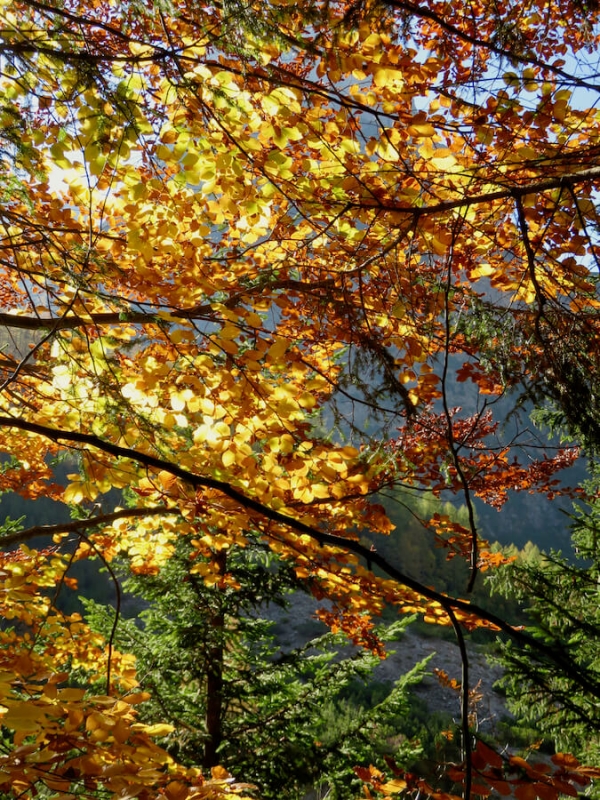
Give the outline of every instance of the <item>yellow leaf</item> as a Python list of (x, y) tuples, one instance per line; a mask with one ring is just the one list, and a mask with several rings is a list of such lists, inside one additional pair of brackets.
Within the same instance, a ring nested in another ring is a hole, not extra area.
[(394, 779), (380, 786), (380, 790), (386, 795), (391, 795), (399, 793), (403, 791), (407, 788), (407, 784), (405, 780)]
[(415, 138), (426, 137), (432, 137), (435, 133), (435, 128), (429, 123), (418, 123), (409, 126), (407, 130), (410, 135)]
[(275, 361), (282, 357), (287, 350), (290, 343), (285, 339), (280, 338), (275, 341), (267, 351), (267, 356), (270, 360)]
[(404, 83), (403, 75), (399, 70), (381, 67), (376, 69), (373, 75), (373, 84), (378, 87), (391, 86), (396, 87)]
[(474, 269), (469, 272), (471, 279), (476, 279), (482, 277), (487, 277), (495, 273), (494, 269), (490, 264), (482, 263)]
[(218, 342), (221, 350), (230, 355), (236, 355), (239, 349), (237, 344), (233, 341), (229, 340), (223, 340)]
[(293, 452), (294, 448), (294, 438), (288, 434), (285, 434), (280, 437), (275, 437), (269, 441), (269, 447), (274, 452), (280, 452), (286, 454)]
[(185, 800), (188, 796), (188, 786), (178, 781), (172, 781), (166, 786), (164, 791), (167, 798), (167, 800)]
[(52, 383), (58, 389), (66, 389), (70, 387), (72, 379), (71, 369), (66, 365), (60, 365), (52, 369), (54, 376)]
[(132, 731), (144, 733), (149, 736), (165, 736), (174, 731), (174, 726), (164, 723), (151, 724), (135, 723), (130, 726)]
[(221, 457), (221, 461), (226, 468), (234, 464), (236, 460), (235, 452), (230, 449), (226, 449), (223, 453)]
[(211, 768), (211, 775), (214, 780), (222, 781), (227, 780), (231, 777), (229, 772), (221, 766), (216, 766)]
[(514, 72), (510, 71), (503, 74), (503, 79), (506, 85), (512, 87), (516, 87), (520, 85), (520, 81), (519, 76)]
[(245, 320), (247, 324), (254, 328), (260, 328), (263, 322), (262, 318), (256, 313), (252, 312), (247, 315)]
[(99, 492), (95, 486), (90, 484), (89, 482), (78, 481), (72, 483), (66, 487), (63, 493), (63, 502), (67, 504), (78, 504), (85, 500), (93, 500), (97, 497)]
[(165, 470), (161, 470), (158, 475), (158, 478), (162, 488), (166, 492), (173, 490), (176, 486), (177, 478), (171, 473)]
[(429, 163), (436, 168), (444, 172), (452, 170), (452, 168), (456, 166), (456, 159), (451, 155), (446, 155), (448, 156), (438, 157), (434, 156), (430, 158)]
[(268, 115), (275, 116), (278, 114), (281, 107), (281, 103), (276, 96), (272, 95), (268, 95), (262, 97), (260, 102), (263, 109)]
[(432, 236), (429, 241), (430, 244), (433, 251), (436, 255), (445, 255), (448, 249), (448, 245), (436, 237)]
[(4, 716), (0, 718), (3, 725), (16, 731), (33, 731), (43, 726), (46, 722), (46, 716), (42, 709), (32, 703), (25, 701), (17, 701), (15, 702), (6, 700), (5, 705), (7, 712)]
[(151, 697), (150, 693), (146, 692), (136, 692), (126, 696), (122, 698), (124, 702), (130, 705), (134, 705), (138, 704), (147, 700)]
[(86, 689), (66, 688), (58, 690), (57, 697), (62, 702), (67, 702), (80, 701), (85, 697)]
[(148, 57), (152, 55), (155, 49), (150, 45), (139, 42), (133, 41), (129, 41), (129, 49), (132, 55), (139, 57)]

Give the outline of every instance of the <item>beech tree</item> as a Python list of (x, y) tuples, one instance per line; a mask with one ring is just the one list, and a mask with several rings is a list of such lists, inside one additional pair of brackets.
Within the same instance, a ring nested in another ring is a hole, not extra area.
[[(168, 729), (139, 722), (134, 659), (57, 607), (56, 594), (74, 582), (68, 567), (77, 560), (127, 554), (138, 573), (154, 574), (185, 536), (199, 555), (190, 572), (210, 585), (236, 587), (235, 576), (221, 570), (220, 552), (245, 545), (252, 530), (324, 601), (318, 617), (355, 643), (384, 655), (372, 621), (386, 604), (453, 627), (463, 655), (462, 696), (468, 697), (468, 669), (463, 630), (486, 625), (502, 631), (597, 696), (598, 686), (562, 653), (467, 600), (479, 574), (502, 560), (480, 537), (474, 512), (475, 497), (500, 510), (510, 490), (558, 495), (557, 473), (577, 459), (577, 448), (543, 449), (524, 427), (505, 440), (496, 413), (498, 397), (557, 404), (566, 422), (593, 438), (598, 425), (597, 185), (599, 180), (597, 86), (598, 9), (575, 0), (546, 3), (438, 2), (181, 3), (2, 0), (1, 11), (0, 323), (6, 329), (0, 389), (1, 488), (31, 498), (43, 495), (78, 510), (74, 521), (9, 532), (4, 535), (2, 613), (14, 626), (1, 630), (2, 791), (24, 798), (38, 793), (183, 798), (242, 792), (244, 776), (180, 765), (151, 740)], [(413, 579), (401, 553), (393, 563), (359, 542), (362, 530), (385, 537), (391, 526), (375, 495), (389, 489), (461, 496), (468, 525), (435, 513), (423, 530), (471, 565), (463, 599)], [(465, 795), (515, 789), (520, 798), (574, 793), (596, 772), (558, 754), (551, 769), (502, 756), (471, 737), (465, 699), (462, 718), (463, 765), (451, 768)], [(375, 792), (440, 792), (417, 777), (394, 774), (364, 768), (359, 774)], [(72, 672), (104, 677), (104, 695), (68, 685)], [(51, 465), (62, 457), (76, 460), (67, 487), (55, 484)], [(448, 388), (458, 380), (469, 397), (458, 408)], [(36, 535), (53, 535), (54, 546), (31, 550)], [(12, 343), (20, 330), (29, 332), (26, 352)], [(113, 490), (124, 492), (133, 503), (116, 505)], [(80, 542), (74, 554), (65, 546), (72, 536)]]

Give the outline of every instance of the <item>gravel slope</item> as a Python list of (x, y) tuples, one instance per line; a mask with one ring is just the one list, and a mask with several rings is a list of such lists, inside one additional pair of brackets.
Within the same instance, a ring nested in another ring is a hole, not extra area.
[[(374, 676), (377, 681), (394, 681), (427, 656), (435, 654), (427, 666), (428, 676), (414, 688), (415, 693), (423, 698), (431, 712), (439, 712), (451, 715), (457, 721), (460, 717), (460, 700), (459, 693), (447, 686), (443, 686), (433, 673), (435, 669), (446, 671), (449, 678), (461, 682), (461, 660), (458, 646), (452, 642), (437, 638), (417, 635), (409, 629), (399, 640), (388, 645), (392, 652), (375, 670)], [(481, 698), (477, 705), (477, 719), (480, 730), (493, 733), (499, 720), (510, 715), (504, 705), (503, 698), (493, 690), (493, 684), (502, 676), (501, 668), (488, 664), (486, 657), (473, 646), (469, 646), (469, 688), (478, 686)], [(267, 610), (267, 615), (276, 622), (275, 633), (282, 649), (286, 650), (301, 646), (324, 630), (315, 622), (313, 614), (318, 604), (312, 597), (299, 593), (293, 596), (290, 606), (287, 610), (272, 607)]]

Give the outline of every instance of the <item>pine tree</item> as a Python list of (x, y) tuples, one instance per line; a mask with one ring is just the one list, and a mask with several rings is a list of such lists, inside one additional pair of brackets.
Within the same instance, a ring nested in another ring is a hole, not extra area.
[[(223, 576), (208, 586), (202, 576), (206, 560), (195, 556), (192, 542), (180, 539), (174, 556), (154, 575), (136, 574), (123, 563), (128, 604), (135, 609), (134, 616), (119, 621), (114, 639), (117, 646), (136, 655), (141, 688), (150, 696), (139, 708), (144, 722), (166, 721), (175, 729), (160, 743), (181, 762), (210, 768), (219, 764), (258, 787), (261, 798), (300, 798), (310, 786), (327, 785), (330, 797), (343, 798), (361, 786), (353, 767), (373, 763), (385, 753), (410, 764), (420, 753), (418, 744), (406, 740), (401, 727), (408, 708), (408, 688), (422, 678), (425, 661), (392, 686), (384, 688), (383, 698), (370, 707), (347, 699), (370, 676), (380, 659), (367, 651), (350, 649), (344, 636), (328, 633), (291, 650), (279, 647), (274, 635), (274, 622), (269, 617), (269, 606), (293, 603), (303, 588), (288, 565), (274, 557), (255, 541), (250, 547), (224, 549), (213, 554)], [(91, 626), (108, 637), (113, 626), (114, 615), (105, 605), (84, 601)], [(384, 639), (397, 638), (411, 620), (407, 617), (381, 632)]]
[[(521, 722), (538, 730), (552, 740), (556, 749), (571, 752), (589, 763), (597, 763), (600, 756), (600, 716), (597, 709), (600, 696), (600, 607), (598, 602), (600, 590), (600, 503), (596, 501), (590, 505), (576, 507), (571, 519), (573, 551), (569, 558), (557, 551), (537, 554), (531, 549), (492, 576), (490, 583), (505, 596), (516, 598), (527, 608), (528, 629), (537, 640), (562, 654), (564, 663), (570, 663), (570, 670), (560, 669), (550, 659), (544, 660), (531, 650), (519, 652), (511, 643), (502, 643), (500, 661), (506, 671), (502, 684), (507, 693), (510, 707)], [(597, 492), (600, 476), (596, 468), (585, 488), (588, 497)]]

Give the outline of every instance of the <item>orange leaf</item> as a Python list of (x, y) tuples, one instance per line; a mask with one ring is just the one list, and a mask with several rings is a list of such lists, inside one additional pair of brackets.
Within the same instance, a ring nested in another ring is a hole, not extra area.
[(528, 782), (526, 783), (522, 783), (515, 788), (514, 792), (514, 796), (519, 800), (536, 800), (537, 796), (534, 784)]

